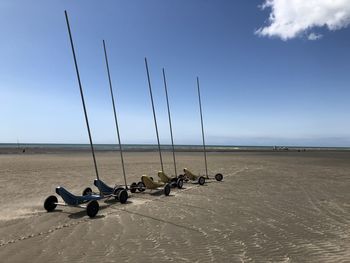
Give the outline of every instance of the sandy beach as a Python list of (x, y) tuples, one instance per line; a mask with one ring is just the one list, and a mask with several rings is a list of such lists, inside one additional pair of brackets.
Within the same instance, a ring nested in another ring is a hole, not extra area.
[[(48, 214), (43, 208), (43, 200), (53, 193), (56, 186), (61, 185), (78, 195), (85, 187), (92, 186), (94, 172), (89, 152), (58, 153), (4, 154), (0, 155), (0, 188), (1, 192), (0, 237), (0, 262), (165, 262), (169, 261), (184, 262), (346, 262), (350, 257), (350, 161), (350, 152), (270, 152), (208, 153), (210, 173), (222, 172), (225, 176), (222, 182), (209, 182), (203, 186), (188, 184), (181, 190), (173, 189), (169, 196), (145, 193), (132, 195), (125, 205), (114, 202), (100, 202), (101, 209), (95, 219), (87, 218), (85, 211), (74, 208), (64, 208)], [(125, 158), (128, 182), (137, 181), (143, 173), (155, 177), (159, 167), (157, 152), (127, 152)], [(123, 183), (119, 157), (116, 152), (98, 152), (97, 156), (101, 179), (110, 184)], [(186, 167), (197, 173), (204, 173), (202, 153), (178, 153), (178, 168)], [(165, 153), (165, 171), (170, 175), (173, 170), (170, 153)]]

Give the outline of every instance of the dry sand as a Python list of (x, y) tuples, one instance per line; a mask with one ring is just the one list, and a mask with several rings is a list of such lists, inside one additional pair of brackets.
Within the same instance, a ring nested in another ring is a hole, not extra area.
[[(187, 184), (183, 190), (174, 190), (169, 197), (146, 194), (134, 194), (126, 205), (99, 202), (102, 207), (96, 219), (89, 219), (82, 210), (71, 208), (60, 209), (56, 212), (46, 213), (42, 206), (45, 197), (52, 194), (56, 186), (61, 185), (78, 194), (84, 187), (93, 185), (94, 173), (90, 153), (71, 152), (54, 154), (14, 154), (0, 155), (0, 262), (164, 262), (168, 261), (187, 262), (343, 262), (350, 260), (350, 154), (345, 152), (314, 152), (238, 153), (210, 153), (208, 157), (210, 172), (223, 172), (224, 182), (211, 182), (203, 186)], [(130, 182), (139, 178), (141, 174), (146, 173), (154, 177), (159, 166), (157, 153), (131, 153), (126, 153), (126, 166)], [(120, 164), (117, 153), (100, 151), (97, 155), (101, 178), (108, 183), (122, 183)], [(178, 167), (187, 167), (196, 172), (204, 173), (202, 155), (198, 153), (178, 153)], [(166, 171), (172, 171), (171, 156), (166, 154)]]

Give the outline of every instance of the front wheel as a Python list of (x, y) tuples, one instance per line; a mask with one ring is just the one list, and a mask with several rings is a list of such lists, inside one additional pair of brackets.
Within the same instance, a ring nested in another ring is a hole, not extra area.
[(171, 189), (171, 188), (170, 184), (166, 184), (164, 188), (164, 192), (165, 196), (169, 196)]
[(179, 178), (177, 181), (177, 187), (180, 189), (184, 188), (183, 187), (183, 179)]
[(139, 192), (144, 192), (146, 190), (145, 185), (143, 182), (139, 182), (137, 185), (137, 190), (138, 188)]
[(215, 175), (215, 179), (218, 181), (222, 181), (223, 179), (223, 175), (220, 173), (219, 173)]
[(88, 187), (84, 189), (82, 193), (82, 196), (91, 195), (92, 195), (92, 189), (89, 187)]
[(52, 196), (47, 197), (44, 203), (44, 207), (47, 212), (52, 212), (50, 211), (56, 210), (54, 209), (58, 206), (57, 205), (58, 200), (56, 196), (52, 195)]
[(198, 180), (199, 185), (204, 185), (205, 181), (205, 178), (202, 176), (200, 176)]
[(137, 185), (136, 182), (133, 182), (130, 186), (130, 191), (131, 193), (135, 193), (137, 189)]
[(87, 215), (91, 218), (95, 217), (97, 214), (99, 210), (99, 204), (96, 200), (92, 200), (94, 201), (89, 202), (86, 209)]

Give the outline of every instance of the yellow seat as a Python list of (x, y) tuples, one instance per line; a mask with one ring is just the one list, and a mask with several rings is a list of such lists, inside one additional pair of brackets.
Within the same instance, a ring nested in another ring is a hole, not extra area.
[(190, 171), (186, 168), (184, 168), (184, 173), (187, 178), (193, 181), (197, 179), (199, 177), (195, 175)]
[(171, 182), (171, 178), (164, 173), (163, 171), (159, 171), (158, 174), (158, 176), (163, 183), (169, 183)]
[(143, 175), (142, 174), (141, 179), (144, 184), (146, 188), (150, 189), (154, 189), (164, 186), (164, 183), (160, 182), (156, 182), (152, 180), (149, 176)]

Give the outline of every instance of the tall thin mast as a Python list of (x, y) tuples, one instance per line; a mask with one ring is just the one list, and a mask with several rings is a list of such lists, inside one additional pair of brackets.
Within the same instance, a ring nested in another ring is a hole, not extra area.
[(164, 67), (162, 70), (163, 76), (164, 85), (166, 97), (167, 104), (168, 116), (169, 124), (171, 139), (172, 146), (173, 158), (174, 166), (175, 176), (177, 176), (177, 170), (176, 163), (175, 152), (173, 136), (172, 126), (171, 117), (169, 102), (168, 95), (167, 84), (165, 72), (165, 71)]
[(103, 45), (105, 57), (106, 66), (108, 75), (109, 84), (111, 96), (112, 103), (113, 107), (115, 123), (116, 127), (118, 141), (120, 154), (122, 166), (123, 175), (124, 177), (124, 181), (126, 189), (127, 189), (127, 185), (125, 168), (123, 156), (123, 151), (121, 143), (119, 128), (117, 114), (116, 115), (116, 110), (114, 96), (112, 87), (112, 83), (110, 73), (108, 60), (105, 42), (103, 39)]
[(150, 76), (148, 67), (147, 58), (145, 58), (145, 65), (147, 74), (148, 82), (149, 89), (152, 106), (154, 121), (156, 133), (158, 145), (159, 154), (160, 158), (161, 167), (161, 171), (164, 171), (163, 166), (162, 154), (161, 152), (159, 136), (157, 124), (155, 109), (154, 104), (152, 90)]
[(69, 35), (74, 61), (77, 76), (80, 92), (81, 98), (84, 111), (85, 119), (88, 132), (91, 150), (94, 164), (96, 175), (96, 176), (99, 181), (99, 177), (98, 170), (96, 160), (92, 138), (89, 124), (88, 117), (86, 109), (83, 91), (79, 73), (78, 66), (75, 53), (73, 41), (69, 23), (67, 11), (65, 11), (65, 14), (67, 25)]
[(197, 76), (197, 86), (199, 102), (200, 113), (201, 121), (202, 134), (203, 146), (204, 157), (205, 163), (206, 177), (208, 178), (207, 162), (206, 149), (205, 139), (204, 130), (203, 120), (202, 111), (201, 99), (200, 90), (199, 79)]

